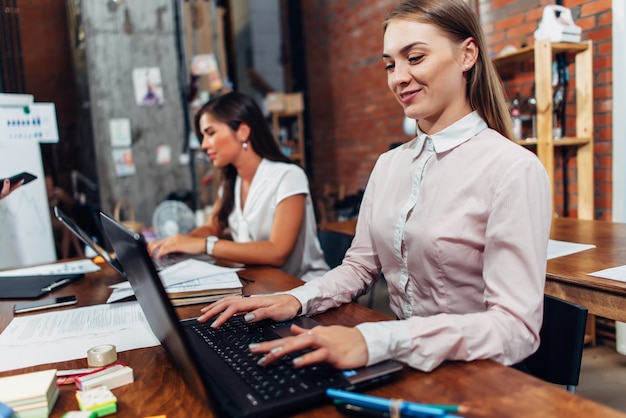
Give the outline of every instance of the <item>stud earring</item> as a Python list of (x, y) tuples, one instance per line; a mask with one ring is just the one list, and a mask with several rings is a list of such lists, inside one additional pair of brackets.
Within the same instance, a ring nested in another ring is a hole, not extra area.
[(248, 148), (248, 144), (247, 141), (245, 141), (242, 143), (242, 147), (244, 150)]

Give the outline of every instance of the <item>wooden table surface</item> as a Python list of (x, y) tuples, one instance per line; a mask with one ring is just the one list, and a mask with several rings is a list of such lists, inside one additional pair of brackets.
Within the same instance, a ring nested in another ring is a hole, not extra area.
[[(393, 398), (401, 398), (418, 402), (460, 404), (468, 408), (467, 417), (567, 417), (572, 416), (599, 417), (626, 417), (624, 414), (568, 392), (563, 388), (552, 385), (525, 374), (491, 361), (478, 361), (470, 363), (454, 362), (445, 363), (429, 374), (409, 369), (402, 371), (397, 380), (367, 391), (371, 395)], [(118, 413), (111, 416), (132, 418), (165, 415), (169, 418), (188, 417), (212, 417), (213, 413), (194, 393), (177, 373), (161, 346), (118, 353), (119, 360), (134, 369), (135, 382), (112, 390), (118, 398)], [(78, 281), (54, 292), (53, 296), (77, 294), (80, 307), (104, 302), (111, 291), (106, 287), (122, 279), (106, 265), (100, 272), (90, 274)], [(270, 292), (287, 289), (299, 285), (300, 281), (272, 268), (255, 267), (244, 270), (239, 275), (255, 282), (244, 284), (244, 293), (249, 294)], [(365, 321), (390, 320), (384, 316), (355, 303), (351, 303), (315, 317), (322, 323), (352, 325)], [(60, 418), (64, 412), (77, 409), (74, 386), (63, 386), (51, 416)], [(0, 373), (0, 377), (50, 368), (67, 369), (86, 367), (86, 358), (31, 367)], [(328, 418), (341, 416), (329, 403), (303, 412), (295, 416)], [(0, 330), (4, 330), (12, 318), (12, 307), (15, 301), (0, 299)], [(202, 304), (176, 308), (181, 318), (196, 317)]]

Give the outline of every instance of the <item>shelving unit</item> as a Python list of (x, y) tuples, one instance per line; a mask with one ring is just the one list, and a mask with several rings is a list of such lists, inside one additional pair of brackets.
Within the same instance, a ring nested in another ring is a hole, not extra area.
[[(292, 160), (296, 161), (305, 169), (305, 154), (304, 141), (303, 116), (302, 111), (292, 112), (280, 111), (272, 113), (272, 124), (274, 134), (280, 144), (280, 131), (281, 127), (286, 127), (289, 134), (286, 142), (290, 145), (291, 155), (289, 156)], [(292, 123), (297, 123), (297, 136), (293, 135)]]
[[(593, 78), (592, 41), (573, 43), (554, 43), (547, 40), (539, 40), (534, 45), (522, 48), (512, 53), (492, 58), (498, 69), (503, 70), (510, 64), (525, 62), (534, 59), (537, 138), (528, 140), (522, 139), (517, 142), (523, 145), (536, 145), (538, 157), (546, 168), (550, 179), (551, 190), (554, 190), (554, 155), (555, 147), (564, 146), (576, 146), (578, 196), (578, 217), (582, 219), (594, 219), (593, 148)], [(576, 136), (555, 139), (553, 135), (553, 107), (552, 62), (558, 53), (566, 53), (570, 59), (574, 55), (576, 103)]]
[[(271, 93), (266, 99), (266, 104), (271, 113), (273, 134), (283, 150), (288, 150), (289, 157), (306, 169), (304, 134), (303, 109), (304, 109), (302, 93)], [(281, 134), (281, 129), (285, 134)]]

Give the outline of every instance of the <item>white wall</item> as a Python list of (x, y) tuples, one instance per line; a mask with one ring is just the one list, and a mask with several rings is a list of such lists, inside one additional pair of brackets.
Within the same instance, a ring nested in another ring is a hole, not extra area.
[(48, 263), (56, 261), (56, 253), (51, 223), (51, 218), (45, 185), (43, 166), (39, 142), (33, 139), (14, 140), (0, 139), (0, 178), (5, 178), (23, 171), (31, 172), (38, 178), (30, 183), (21, 187), (0, 202), (0, 268), (19, 267), (34, 264)]
[(613, 214), (613, 222), (626, 222), (626, 117), (626, 100), (626, 79), (623, 75), (626, 71), (626, 8), (623, 0), (612, 0), (613, 14), (613, 95)]

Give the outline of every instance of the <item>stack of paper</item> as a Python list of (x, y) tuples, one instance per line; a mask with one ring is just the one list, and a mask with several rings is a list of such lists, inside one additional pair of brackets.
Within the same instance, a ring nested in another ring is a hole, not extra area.
[[(161, 270), (159, 274), (168, 295), (175, 306), (212, 302), (225, 296), (242, 293), (242, 284), (237, 274), (238, 268), (231, 268), (218, 266), (194, 259), (188, 259)], [(135, 294), (127, 281), (110, 286), (114, 289), (106, 303), (122, 300)]]
[(48, 417), (55, 403), (59, 393), (58, 387), (56, 383), (56, 369), (48, 370), (17, 375), (0, 378), (0, 401), (8, 405), (14, 412), (14, 418), (29, 418)]

